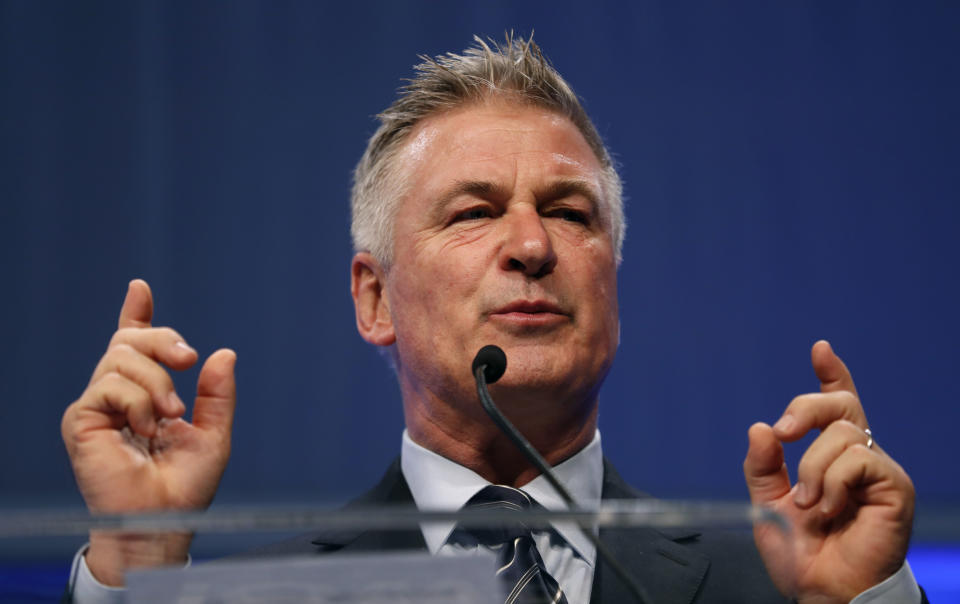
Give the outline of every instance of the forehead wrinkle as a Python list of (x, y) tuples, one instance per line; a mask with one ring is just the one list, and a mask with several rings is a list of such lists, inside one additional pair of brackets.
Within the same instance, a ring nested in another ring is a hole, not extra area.
[[(457, 196), (466, 194), (484, 198), (496, 196), (508, 199), (514, 194), (518, 183), (534, 173), (540, 173), (533, 179), (541, 181), (530, 190), (538, 200), (544, 194), (537, 190), (553, 189), (545, 195), (557, 194), (560, 187), (549, 180), (585, 181), (574, 187), (562, 185), (568, 189), (578, 189), (592, 204), (603, 221), (607, 222), (603, 181), (593, 178), (602, 167), (591, 149), (586, 157), (581, 157), (581, 149), (563, 136), (550, 136), (548, 141), (537, 137), (545, 129), (532, 125), (519, 111), (517, 120), (509, 115), (504, 122), (486, 124), (479, 130), (472, 130), (469, 123), (451, 129), (444, 123), (447, 118), (459, 119), (461, 110), (429, 117), (414, 128), (413, 136), (405, 146), (404, 153), (408, 169), (419, 185), (412, 183), (414, 189), (419, 189), (433, 199), (426, 216), (440, 215)], [(439, 181), (436, 195), (430, 194), (432, 176), (443, 172), (460, 163), (462, 179), (446, 186)], [(568, 118), (548, 112), (534, 117), (546, 117), (551, 126), (568, 126)], [(475, 162), (480, 173), (471, 174), (461, 168)]]

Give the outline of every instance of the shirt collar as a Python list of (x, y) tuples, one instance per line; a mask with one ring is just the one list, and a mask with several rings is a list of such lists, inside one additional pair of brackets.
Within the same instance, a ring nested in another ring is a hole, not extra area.
[[(472, 471), (415, 443), (404, 429), (401, 452), (401, 468), (417, 507), (421, 509), (440, 510), (455, 510), (461, 508), (474, 494), (491, 483)], [(554, 472), (582, 508), (595, 509), (600, 505), (603, 474), (603, 463), (600, 435), (598, 430), (589, 444), (577, 453), (553, 468)], [(567, 506), (544, 477), (540, 475), (521, 488), (548, 510), (566, 510)], [(553, 528), (585, 559), (592, 562), (594, 547), (574, 523), (555, 523)], [(422, 523), (421, 528), (429, 550), (433, 555), (442, 547), (455, 527), (455, 522)]]

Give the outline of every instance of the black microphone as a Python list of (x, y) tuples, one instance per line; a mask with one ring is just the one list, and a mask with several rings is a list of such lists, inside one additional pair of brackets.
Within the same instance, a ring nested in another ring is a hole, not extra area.
[(502, 349), (494, 345), (486, 345), (479, 350), (474, 359), (472, 365), (472, 371), (475, 375), (478, 369), (482, 367), (486, 383), (489, 384), (495, 383), (505, 373), (507, 362), (506, 356)]
[[(486, 345), (479, 350), (472, 363), (472, 369), (482, 407), (495, 424), (520, 450), (532, 465), (538, 469), (572, 510), (580, 509), (571, 495), (555, 475), (547, 462), (532, 445), (497, 408), (488, 391), (487, 384), (496, 382), (505, 373), (507, 364), (506, 356), (502, 349), (494, 345)], [(595, 546), (598, 554), (615, 572), (640, 604), (652, 604), (653, 600), (649, 596), (644, 588), (638, 584), (593, 532), (581, 525), (580, 530)]]

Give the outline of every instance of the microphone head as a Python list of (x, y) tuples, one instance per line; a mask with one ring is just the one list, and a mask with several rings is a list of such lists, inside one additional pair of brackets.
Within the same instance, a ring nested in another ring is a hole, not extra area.
[(490, 384), (494, 383), (505, 373), (507, 362), (506, 356), (502, 349), (494, 345), (486, 345), (479, 350), (472, 363), (472, 370), (475, 376), (478, 367), (485, 366), (483, 371), (486, 382)]

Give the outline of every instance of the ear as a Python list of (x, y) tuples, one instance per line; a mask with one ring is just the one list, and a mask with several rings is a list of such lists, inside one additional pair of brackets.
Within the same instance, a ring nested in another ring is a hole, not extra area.
[(395, 342), (396, 338), (385, 287), (385, 273), (377, 260), (368, 252), (360, 252), (353, 257), (351, 268), (351, 291), (354, 303), (358, 331), (363, 339), (372, 344), (379, 346), (390, 346)]

